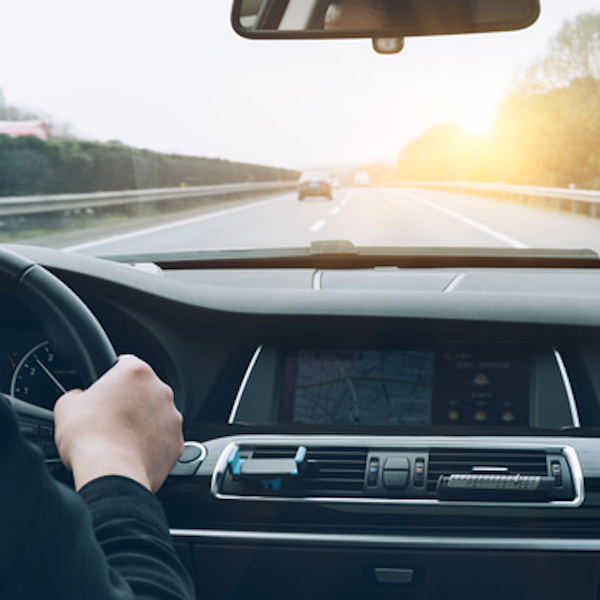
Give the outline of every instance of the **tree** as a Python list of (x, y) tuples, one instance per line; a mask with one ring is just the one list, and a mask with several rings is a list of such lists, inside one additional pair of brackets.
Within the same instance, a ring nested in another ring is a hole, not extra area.
[(582, 79), (600, 79), (600, 12), (581, 13), (572, 20), (566, 20), (559, 31), (550, 41), (545, 55), (528, 69), (521, 83), (523, 90), (530, 93), (543, 92), (556, 88), (568, 86), (573, 80)]
[(600, 136), (600, 79), (574, 79), (569, 85), (553, 89), (543, 93), (530, 94), (515, 92), (505, 100), (497, 117), (493, 142), (496, 170), (496, 178), (515, 183), (564, 187), (574, 183), (577, 187), (600, 188), (600, 152), (597, 147)]
[(486, 142), (470, 138), (456, 126), (438, 125), (404, 148), (398, 160), (398, 177), (405, 179), (451, 179), (501, 181), (519, 184), (566, 187), (572, 184), (582, 188), (600, 189), (600, 28), (600, 13), (584, 13), (564, 23), (559, 32), (550, 40), (545, 56), (530, 67), (521, 83), (504, 101), (497, 115), (493, 131)]
[(488, 152), (487, 141), (466, 131), (458, 125), (453, 123), (444, 123), (435, 126), (407, 145), (399, 155), (397, 173), (399, 178), (407, 180), (479, 180), (486, 177), (487, 154)]
[(557, 186), (561, 187), (574, 184), (579, 187), (600, 188), (600, 152), (597, 141), (600, 135), (600, 12), (587, 12), (565, 21), (559, 31), (549, 42), (545, 55), (528, 69), (518, 87), (503, 103), (496, 119), (494, 141), (498, 178), (516, 183)]

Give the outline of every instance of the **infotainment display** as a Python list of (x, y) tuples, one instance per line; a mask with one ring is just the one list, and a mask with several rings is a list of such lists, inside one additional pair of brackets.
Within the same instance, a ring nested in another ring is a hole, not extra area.
[(527, 356), (504, 356), (491, 352), (427, 350), (351, 350), (298, 349), (284, 354), (280, 422), (297, 424), (423, 426), (450, 424), (475, 425), (529, 425), (530, 362)]
[(284, 407), (292, 423), (321, 424), (428, 425), (432, 420), (433, 353), (414, 351), (322, 351), (300, 350), (293, 356), (287, 356), (284, 377)]

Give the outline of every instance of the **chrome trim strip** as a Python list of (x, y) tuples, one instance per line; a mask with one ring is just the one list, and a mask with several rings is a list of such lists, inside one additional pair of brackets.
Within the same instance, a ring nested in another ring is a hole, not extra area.
[(465, 277), (467, 273), (460, 273), (441, 291), (444, 293), (448, 293), (454, 291), (454, 290), (462, 281)]
[(553, 352), (563, 383), (568, 401), (573, 424), (574, 428), (580, 428), (581, 426), (575, 398), (569, 377), (563, 360), (559, 350), (555, 347), (553, 347)]
[(407, 536), (401, 535), (302, 533), (285, 532), (241, 531), (201, 529), (182, 529), (174, 528), (169, 531), (173, 537), (190, 538), (207, 542), (270, 543), (296, 546), (303, 545), (326, 547), (335, 546), (383, 549), (392, 549), (479, 550), (574, 551), (595, 552), (600, 551), (600, 539), (531, 538), (489, 537), (485, 538), (453, 536)]
[[(433, 440), (386, 438), (368, 438), (340, 436), (333, 439), (326, 436), (295, 436), (277, 435), (268, 437), (249, 435), (238, 438), (227, 445), (219, 457), (212, 473), (210, 491), (217, 498), (223, 500), (295, 503), (314, 503), (335, 505), (378, 506), (404, 506), (408, 505), (450, 507), (519, 508), (575, 508), (581, 505), (584, 499), (584, 483), (583, 474), (577, 453), (571, 446), (554, 444), (501, 442), (484, 440), (470, 442), (446, 440)], [(322, 446), (328, 444), (335, 448), (341, 446), (383, 448), (400, 448), (404, 450), (418, 450), (427, 451), (440, 448), (457, 448), (495, 450), (535, 450), (560, 452), (565, 458), (571, 471), (575, 496), (573, 500), (556, 500), (548, 502), (493, 502), (471, 501), (442, 501), (434, 499), (393, 498), (371, 497), (301, 497), (269, 496), (244, 496), (220, 493), (221, 483), (227, 468), (227, 459), (238, 444), (275, 446), (288, 445)]]
[(264, 346), (260, 345), (256, 349), (249, 363), (239, 388), (228, 420), (228, 424), (233, 424), (244, 392), (253, 369), (258, 358)]
[(320, 269), (316, 269), (313, 274), (312, 279), (312, 289), (315, 290), (321, 290), (322, 288), (322, 283), (324, 271)]

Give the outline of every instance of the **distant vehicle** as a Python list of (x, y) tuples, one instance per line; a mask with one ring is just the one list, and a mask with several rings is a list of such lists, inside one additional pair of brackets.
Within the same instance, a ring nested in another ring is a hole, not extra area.
[(298, 182), (298, 200), (300, 201), (304, 200), (307, 196), (321, 196), (326, 197), (330, 200), (333, 200), (332, 185), (332, 179), (330, 175), (327, 171), (305, 171), (301, 176)]
[(370, 182), (370, 178), (369, 174), (365, 171), (357, 171), (354, 176), (354, 185), (357, 186), (368, 186)]

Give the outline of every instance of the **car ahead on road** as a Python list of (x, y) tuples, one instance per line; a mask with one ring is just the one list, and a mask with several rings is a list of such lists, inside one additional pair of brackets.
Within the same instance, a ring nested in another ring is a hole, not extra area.
[(298, 181), (298, 200), (301, 201), (310, 196), (315, 197), (325, 197), (329, 200), (333, 200), (333, 184), (331, 175), (327, 171), (319, 170), (307, 171), (302, 173)]
[[(591, 600), (599, 597), (600, 569), (600, 236), (598, 23), (597, 0), (546, 0), (540, 8), (528, 0), (277, 1), (269, 0), (150, 2), (146, 0), (21, 0), (7, 4), (6, 17), (29, 28), (3, 28), (0, 119), (30, 120), (35, 107), (52, 112), (50, 141), (0, 136), (1, 239), (13, 251), (52, 272), (88, 306), (118, 354), (131, 352), (145, 359), (172, 388), (184, 418), (185, 452), (158, 494), (180, 556), (195, 581), (198, 597), (219, 600), (394, 600)], [(18, 411), (23, 433), (44, 452), (51, 473), (70, 483), (52, 441), (52, 408), (62, 389), (80, 387), (102, 371), (92, 317), (68, 293), (45, 289), (42, 280), (18, 275), (0, 289), (0, 391), (26, 403)], [(378, 186), (343, 186), (331, 202), (296, 202), (299, 165), (323, 164), (350, 174), (353, 165), (367, 165)], [(10, 272), (0, 257), (0, 280)]]

